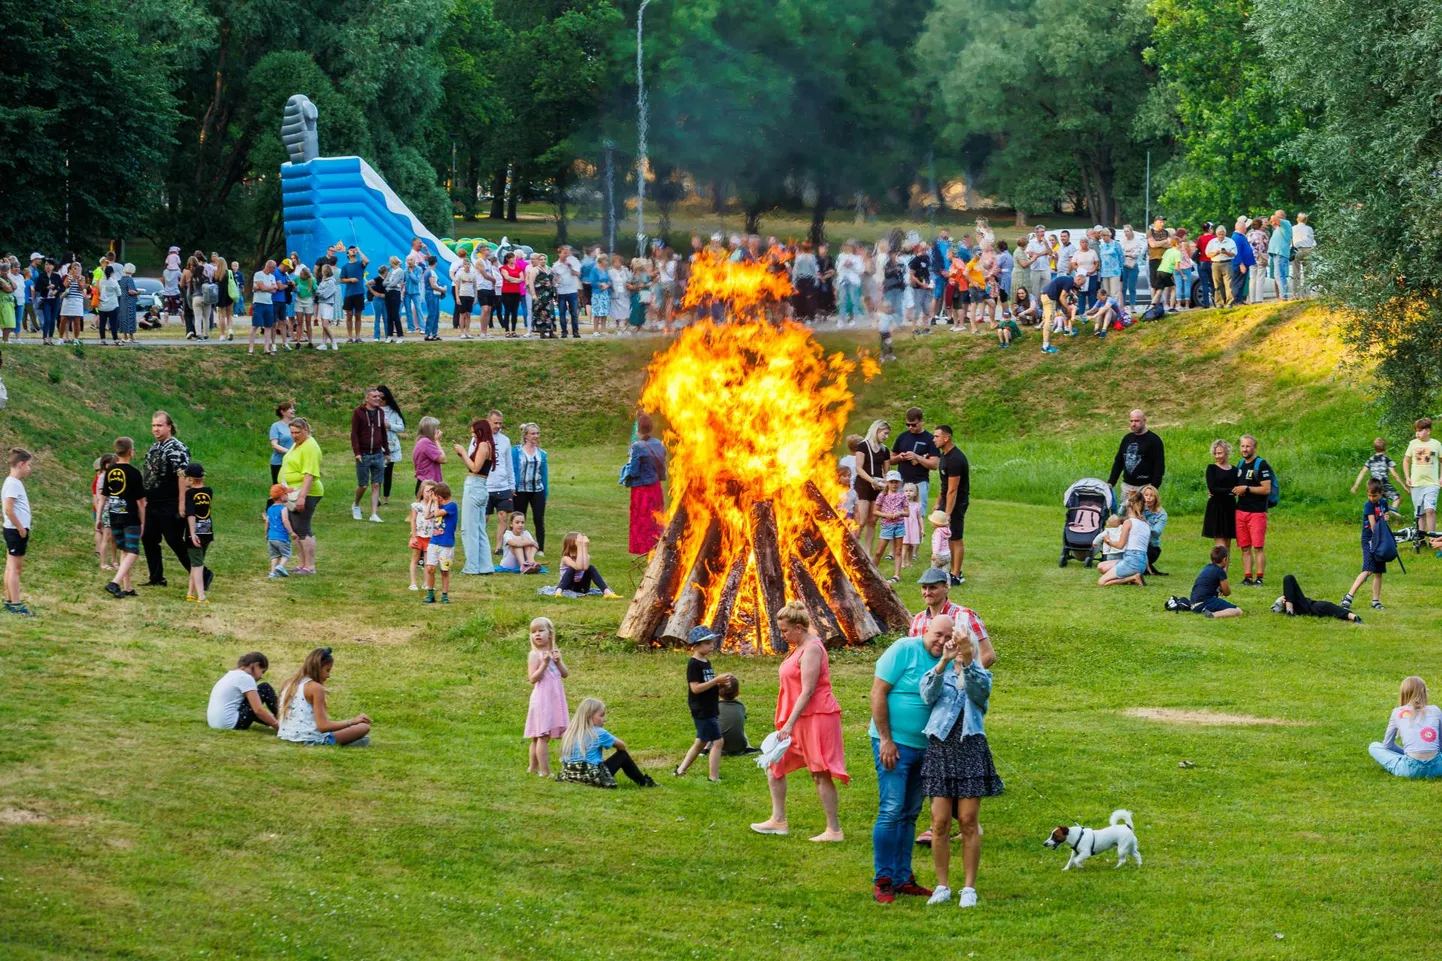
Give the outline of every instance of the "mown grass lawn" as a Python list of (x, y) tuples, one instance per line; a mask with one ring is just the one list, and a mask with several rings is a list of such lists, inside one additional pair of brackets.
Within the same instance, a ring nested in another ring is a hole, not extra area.
[[(1144, 589), (1096, 589), (1092, 572), (1055, 566), (1062, 514), (1049, 478), (1104, 472), (1121, 415), (1111, 395), (1070, 402), (1053, 386), (1095, 355), (1029, 381), (1015, 401), (981, 349), (925, 337), (861, 392), (860, 423), (920, 397), (941, 416), (1016, 425), (967, 428), (977, 469), (965, 586), (954, 594), (984, 617), (1000, 653), (987, 731), (1008, 793), (982, 805), (985, 839), (978, 911), (871, 903), (869, 834), (876, 798), (864, 708), (876, 647), (832, 655), (853, 781), (840, 795), (845, 844), (820, 848), (803, 840), (822, 826), (819, 805), (800, 779), (792, 785), (792, 838), (757, 838), (744, 826), (766, 814), (764, 775), (746, 760), (726, 760), (721, 785), (666, 774), (690, 741), (681, 652), (638, 650), (612, 635), (625, 603), (540, 599), (532, 577), (457, 578), (450, 608), (424, 607), (406, 588), (401, 496), (381, 526), (351, 522), (343, 495), (348, 460), (339, 428), (357, 388), (378, 372), (406, 385), (400, 397), (453, 423), (500, 400), (511, 420), (541, 418), (552, 456), (551, 556), (567, 528), (591, 533), (603, 572), (628, 595), (624, 491), (613, 482), (640, 373), (625, 349), (597, 346), (566, 360), (536, 352), (399, 349), (312, 359), (316, 376), (287, 380), (278, 366), (146, 350), (119, 362), (71, 353), (5, 368), (12, 399), (0, 437), (41, 451), (32, 488), (38, 520), (26, 590), (40, 618), (0, 623), (0, 956), (7, 958), (860, 958), (922, 953), (975, 958), (1411, 958), (1436, 954), (1434, 823), (1440, 785), (1391, 780), (1367, 758), (1405, 673), (1438, 679), (1439, 563), (1426, 555), (1387, 581), (1387, 610), (1360, 627), (1267, 614), (1287, 571), (1317, 595), (1340, 596), (1359, 564), (1346, 452), (1371, 439), (1364, 403), (1325, 373), (1296, 379), (1295, 366), (1220, 347), (1216, 366), (1252, 364), (1255, 388), (1219, 395), (1214, 371), (1195, 397), (1181, 396), (1166, 334), (1204, 335), (1180, 324), (1144, 333), (1117, 365), (1150, 363), (1158, 375), (1133, 389), (1175, 422), (1167, 439), (1234, 434), (1259, 421), (1299, 465), (1275, 524), (1267, 589), (1237, 591), (1250, 616), (1228, 623), (1163, 612), (1164, 595), (1184, 592), (1205, 554), (1196, 500), (1182, 490), (1205, 461), (1176, 444), (1177, 499), (1161, 566), (1175, 574)], [(88, 461), (121, 428), (143, 437), (146, 413), (161, 402), (172, 408), (218, 491), (213, 605), (202, 615), (173, 587), (122, 605), (101, 594), (82, 528)], [(573, 670), (567, 697), (606, 699), (613, 729), (662, 783), (658, 790), (598, 792), (525, 775), (525, 623), (538, 613), (555, 618)], [(278, 684), (311, 646), (335, 646), (334, 712), (375, 718), (374, 746), (360, 751), (301, 750), (260, 733), (211, 733), (203, 714), (210, 683), (244, 650), (266, 650)], [(332, 483), (319, 522), (321, 578), (267, 582), (257, 510), (267, 476), (260, 456), (270, 394), (289, 387), (319, 421)], [(1145, 867), (1112, 871), (1105, 856), (1072, 873), (1040, 843), (1058, 820), (1100, 824), (1118, 806), (1134, 810)], [(775, 662), (722, 656), (717, 667), (738, 674), (758, 740), (776, 698)], [(1235, 726), (1161, 722), (1126, 713), (1139, 707), (1218, 712), (1286, 722)], [(1205, 419), (1224, 399), (1241, 425)], [(930, 857), (919, 851), (917, 876), (931, 880)], [(1294, 335), (1297, 323), (1255, 336)]]

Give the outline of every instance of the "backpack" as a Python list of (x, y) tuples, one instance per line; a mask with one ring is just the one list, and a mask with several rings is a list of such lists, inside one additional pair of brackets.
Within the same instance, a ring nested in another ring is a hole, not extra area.
[(1155, 321), (1163, 319), (1166, 315), (1166, 309), (1163, 303), (1159, 302), (1149, 306), (1142, 315), (1141, 319), (1145, 321)]
[(219, 300), (219, 285), (215, 283), (206, 283), (201, 286), (202, 300), (203, 304), (210, 306), (218, 304)]
[(1400, 561), (1400, 554), (1396, 539), (1385, 518), (1381, 517), (1372, 532), (1372, 554), (1375, 559), (1382, 562)]
[(1274, 468), (1272, 470), (1271, 487), (1268, 496), (1268, 507), (1271, 508), (1278, 506), (1280, 499), (1280, 483)]

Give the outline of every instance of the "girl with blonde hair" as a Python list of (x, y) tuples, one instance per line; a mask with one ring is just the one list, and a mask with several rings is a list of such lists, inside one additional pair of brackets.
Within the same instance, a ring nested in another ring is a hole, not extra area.
[(1442, 760), (1439, 756), (1439, 736), (1442, 732), (1442, 710), (1428, 703), (1428, 690), (1423, 678), (1410, 675), (1402, 680), (1399, 691), (1399, 706), (1391, 712), (1383, 741), (1370, 744), (1369, 753), (1382, 767), (1395, 776), (1410, 778), (1442, 778)]
[(307, 745), (368, 746), (371, 720), (365, 713), (340, 721), (330, 719), (327, 708), (327, 691), (324, 684), (333, 670), (332, 648), (326, 647), (312, 650), (294, 675), (285, 682), (279, 696), (280, 709), (278, 735), (280, 739)]
[(569, 676), (569, 671), (556, 644), (556, 631), (552, 621), (545, 617), (537, 617), (530, 623), (529, 634), (531, 648), (528, 653), (527, 676), (532, 689), (523, 735), (530, 741), (528, 773), (550, 778), (549, 740), (564, 735), (567, 729), (567, 705), (563, 680)]
[[(656, 782), (636, 765), (629, 754), (624, 743), (605, 728), (607, 706), (600, 700), (589, 696), (579, 704), (562, 737), (562, 771), (555, 776), (558, 781), (578, 783), (603, 788), (617, 788), (614, 773), (620, 769), (640, 787), (657, 787)], [(603, 758), (603, 751), (609, 748), (615, 749), (609, 758)]]

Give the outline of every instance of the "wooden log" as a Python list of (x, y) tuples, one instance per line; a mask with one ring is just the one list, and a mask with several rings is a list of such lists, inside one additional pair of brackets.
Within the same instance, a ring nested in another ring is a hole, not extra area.
[(861, 546), (854, 534), (836, 512), (813, 482), (808, 481), (805, 488), (817, 525), (839, 555), (845, 569), (854, 574), (853, 583), (863, 598), (870, 611), (892, 630), (905, 631), (910, 625), (910, 614), (890, 584), (886, 582), (867, 553)]
[(808, 562), (811, 570), (821, 569), (815, 579), (847, 639), (854, 644), (864, 643), (881, 634), (881, 630), (813, 520), (807, 517), (800, 531), (799, 542), (800, 556)]
[(776, 616), (785, 603), (786, 590), (780, 553), (777, 529), (773, 506), (770, 502), (761, 501), (754, 504), (751, 511), (751, 532), (756, 571), (758, 580), (759, 620), (762, 635), (772, 652), (783, 655), (789, 647), (781, 635)]
[(696, 626), (704, 610), (705, 603), (704, 590), (711, 577), (710, 570), (717, 563), (721, 539), (719, 518), (713, 516), (707, 528), (675, 604), (660, 637), (665, 643), (684, 644), (692, 628)]
[(689, 523), (687, 510), (683, 502), (678, 504), (660, 540), (652, 551), (647, 568), (617, 632), (617, 636), (645, 643), (650, 643), (675, 598), (681, 563), (680, 546)]
[(758, 626), (757, 580), (754, 565), (749, 563), (749, 559), (726, 630), (726, 640), (727, 650), (747, 654), (757, 654), (763, 652)]
[(719, 590), (714, 612), (711, 617), (709, 626), (716, 632), (724, 635), (728, 633), (733, 614), (742, 595), (742, 586), (751, 563), (751, 552), (748, 545), (743, 545), (737, 551), (734, 559)]
[(802, 560), (793, 554), (789, 561), (791, 581), (800, 599), (806, 608), (811, 620), (811, 629), (829, 647), (844, 645), (847, 638), (823, 594)]

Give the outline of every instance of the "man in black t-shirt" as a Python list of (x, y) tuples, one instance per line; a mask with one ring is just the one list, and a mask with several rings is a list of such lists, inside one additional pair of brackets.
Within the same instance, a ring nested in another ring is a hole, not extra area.
[(213, 492), (204, 482), (205, 472), (203, 466), (192, 461), (184, 470), (187, 487), (184, 496), (184, 510), (187, 527), (187, 557), (190, 563), (189, 592), (187, 598), (203, 604), (208, 603), (205, 597), (206, 552), (213, 540), (212, 506)]
[(939, 425), (933, 434), (940, 454), (936, 460), (939, 473), (939, 495), (935, 509), (948, 513), (950, 532), (950, 586), (957, 586), (965, 582), (963, 571), (965, 514), (969, 505), (969, 463), (965, 455), (954, 443), (950, 425)]
[(910, 407), (905, 414), (907, 430), (898, 434), (891, 449), (899, 456), (897, 467), (904, 483), (916, 484), (918, 490), (918, 500), (924, 507), (929, 504), (929, 475), (939, 453), (933, 435), (922, 427), (924, 413), (920, 407)]
[(719, 719), (719, 683), (734, 675), (715, 675), (709, 657), (720, 637), (704, 625), (697, 625), (689, 634), (687, 644), (693, 651), (687, 665), (687, 701), (694, 722), (696, 738), (681, 763), (674, 771), (675, 776), (682, 776), (703, 750), (709, 750), (709, 780), (719, 781), (719, 765), (724, 745)]
[(174, 421), (166, 411), (158, 411), (152, 416), (151, 429), (155, 441), (146, 454), (144, 465), (149, 521), (141, 535), (149, 576), (146, 586), (166, 586), (161, 545), (162, 540), (167, 544), (185, 569), (189, 570), (186, 527), (183, 514), (184, 469), (190, 461), (189, 451), (176, 435)]
[(1241, 460), (1237, 467), (1239, 483), (1232, 491), (1236, 497), (1236, 529), (1237, 545), (1242, 553), (1244, 578), (1242, 582), (1243, 586), (1262, 586), (1264, 582), (1265, 561), (1265, 542), (1268, 524), (1269, 501), (1274, 481), (1274, 473), (1269, 464), (1257, 455), (1257, 440), (1250, 435), (1243, 435), (1239, 444)]
[(1117, 504), (1117, 515), (1125, 516), (1127, 501), (1131, 494), (1149, 485), (1160, 488), (1165, 474), (1165, 450), (1161, 438), (1147, 427), (1146, 415), (1140, 408), (1129, 412), (1129, 430), (1120, 441), (1108, 479), (1108, 486), (1115, 486), (1119, 478), (1122, 482)]
[(131, 580), (133, 566), (138, 558), (146, 518), (147, 500), (143, 474), (131, 464), (134, 454), (134, 442), (129, 436), (116, 438), (114, 445), (117, 461), (106, 472), (102, 491), (113, 537), (120, 554), (120, 561), (114, 579), (105, 585), (106, 592), (117, 598), (136, 595)]

